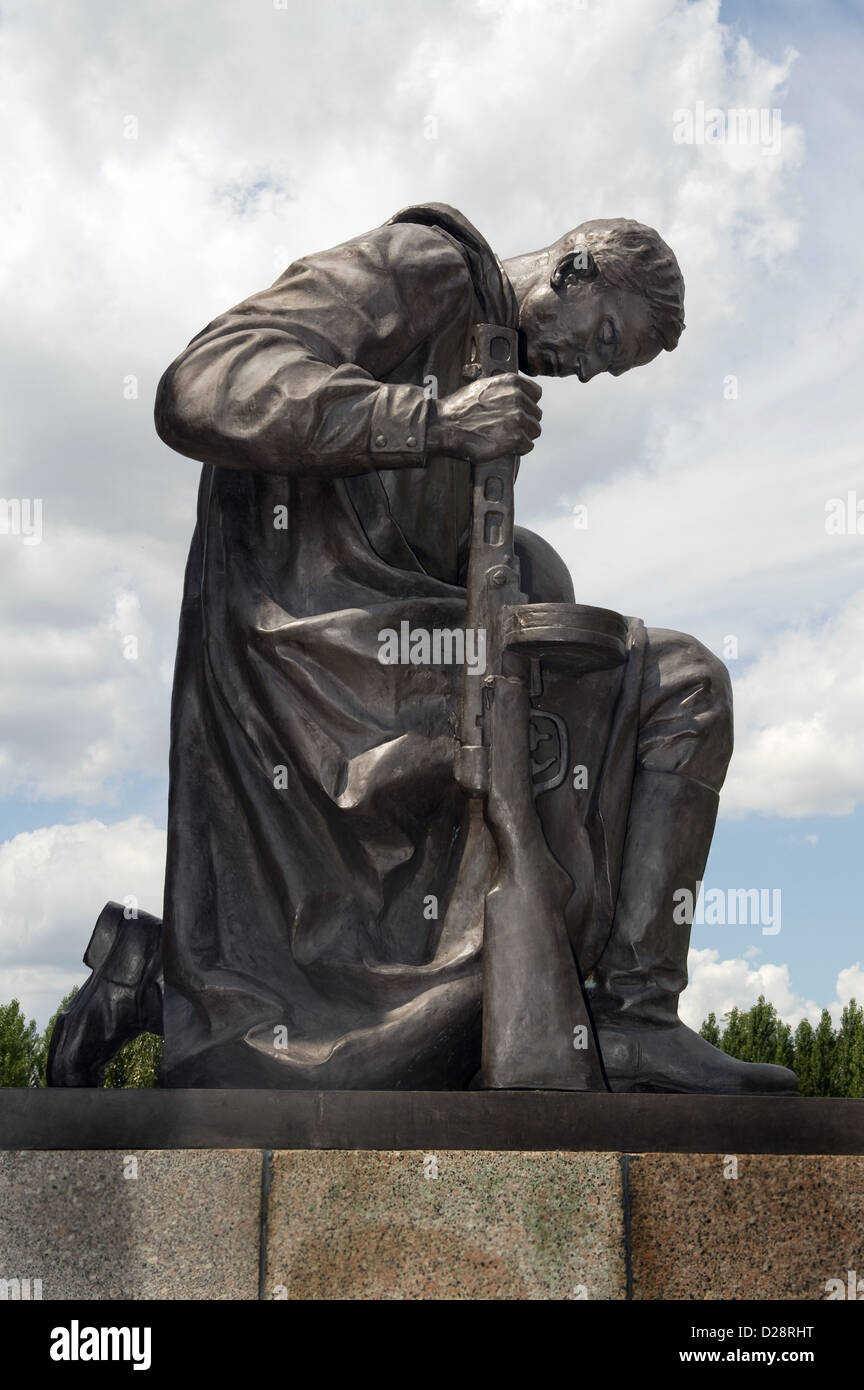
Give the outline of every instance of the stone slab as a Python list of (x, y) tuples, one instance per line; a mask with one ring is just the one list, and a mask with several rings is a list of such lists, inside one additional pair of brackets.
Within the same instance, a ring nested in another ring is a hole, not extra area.
[(641, 1301), (821, 1300), (853, 1291), (864, 1301), (864, 1157), (857, 1155), (640, 1154), (431, 1148), (423, 1150), (151, 1150), (126, 1147), (113, 1150), (0, 1152), (0, 1300), (19, 1296), (49, 1300), (153, 1299), (470, 1300), (626, 1299)]
[[(30, 1298), (35, 1297), (34, 1279), (41, 1281), (40, 1295), (43, 1300), (166, 1299), (215, 1299), (252, 1300), (258, 1297), (262, 1157), (259, 1152), (119, 1150), (115, 1152), (0, 1152), (0, 1281), (30, 1279)], [(0, 1297), (16, 1297), (16, 1288), (0, 1285)]]
[(202, 1148), (357, 1149), (567, 1150), (597, 1152), (864, 1153), (864, 1100), (770, 1097), (580, 1094), (556, 1092), (361, 1092), (218, 1090), (26, 1089), (0, 1089), (0, 1149)]
[(829, 1294), (828, 1280), (839, 1279), (848, 1287), (850, 1270), (861, 1280), (860, 1296), (864, 1299), (864, 1159), (860, 1156), (750, 1155), (714, 1154), (632, 1156), (628, 1162), (633, 1291), (635, 1300), (826, 1300)]
[(620, 1161), (617, 1155), (581, 1153), (499, 1153), (438, 1150), (429, 1153), (361, 1151), (276, 1152), (268, 1209), (264, 1296), (273, 1299), (356, 1300), (564, 1300), (578, 1298), (622, 1300), (626, 1297), (626, 1267)]

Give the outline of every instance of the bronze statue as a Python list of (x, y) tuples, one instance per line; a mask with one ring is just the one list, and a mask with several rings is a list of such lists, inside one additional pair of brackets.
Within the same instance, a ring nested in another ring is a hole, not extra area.
[(795, 1091), (791, 1071), (732, 1060), (683, 1026), (676, 1011), (686, 977), (689, 926), (674, 921), (672, 894), (702, 878), (731, 745), (731, 692), (726, 668), (695, 639), (577, 604), (569, 571), (548, 543), (512, 523), (514, 465), (541, 433), (536, 375), (618, 375), (676, 347), (683, 325), (683, 281), (674, 255), (654, 230), (624, 218), (587, 222), (543, 250), (500, 263), (478, 231), (455, 209), (434, 204), (406, 209), (375, 230), (291, 265), (275, 283), (209, 324), (164, 374), (156, 401), (157, 431), (174, 450), (203, 463), (197, 526), (186, 572), (172, 710), (168, 857), (164, 922), (108, 904), (85, 957), (94, 974), (57, 1024), (50, 1066), (52, 1085), (94, 1085), (117, 1047), (141, 1030), (165, 1033), (162, 1085), (328, 1089), (533, 1087), (726, 1093)]

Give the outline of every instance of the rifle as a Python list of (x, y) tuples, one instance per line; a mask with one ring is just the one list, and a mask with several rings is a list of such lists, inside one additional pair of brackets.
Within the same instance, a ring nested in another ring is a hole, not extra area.
[[(556, 715), (560, 743), (559, 770), (538, 786), (532, 783), (530, 744), (533, 699), (542, 693), (541, 667), (580, 673), (608, 668), (625, 660), (626, 621), (612, 611), (565, 603), (532, 604), (521, 590), (519, 562), (514, 549), (514, 484), (519, 460), (515, 455), (472, 465), (472, 518), (467, 584), (466, 628), (485, 633), (486, 663), (484, 675), (464, 667), (455, 776), (469, 800), (469, 834), (484, 820), (498, 848), (498, 871), (485, 899), (481, 1087), (489, 1089), (549, 1089), (603, 1091), (608, 1087), (577, 963), (567, 933), (564, 911), (574, 888), (571, 878), (548, 847), (534, 802), (535, 793), (561, 784), (568, 767), (567, 733)], [(464, 375), (470, 379), (518, 370), (518, 332), (496, 325), (476, 324)]]

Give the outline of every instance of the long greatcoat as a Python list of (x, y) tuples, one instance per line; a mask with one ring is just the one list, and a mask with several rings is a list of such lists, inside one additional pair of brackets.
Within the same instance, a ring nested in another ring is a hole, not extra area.
[[(461, 214), (438, 204), (403, 211), (383, 226), (294, 264), (271, 286), (218, 318), (193, 340), (161, 379), (155, 411), (159, 433), (173, 448), (203, 463), (197, 523), (187, 566), (173, 695), (168, 858), (164, 921), (165, 995), (163, 1084), (319, 1088), (465, 1087), (479, 1067), (483, 899), (495, 863), (491, 841), (466, 847), (466, 804), (452, 777), (461, 667), (381, 663), (379, 633), (386, 629), (453, 629), (463, 625), (470, 474), (466, 462), (424, 454), (431, 399), (460, 387), (469, 328), (476, 322), (515, 323), (513, 288), (486, 242)], [(567, 922), (585, 970), (590, 970), (610, 932), (633, 771), (644, 629), (632, 621), (628, 662), (616, 671), (548, 686), (543, 707), (561, 712), (570, 727), (574, 761), (588, 766), (590, 791), (577, 792), (570, 781), (539, 799), (547, 840), (575, 881)], [(533, 599), (573, 599), (567, 570), (545, 543), (522, 534), (523, 586)]]

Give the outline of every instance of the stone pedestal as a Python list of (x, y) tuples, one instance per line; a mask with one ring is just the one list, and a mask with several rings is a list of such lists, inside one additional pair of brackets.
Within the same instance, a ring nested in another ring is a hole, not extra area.
[(864, 1102), (557, 1095), (552, 1094), (160, 1092), (0, 1092), (0, 1298), (296, 1300), (824, 1300), (837, 1281), (864, 1294)]

